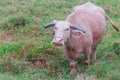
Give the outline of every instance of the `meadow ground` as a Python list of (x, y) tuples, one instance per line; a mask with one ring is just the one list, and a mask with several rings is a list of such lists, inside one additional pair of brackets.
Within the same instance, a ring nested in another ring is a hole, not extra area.
[(86, 70), (83, 61), (84, 59), (82, 54), (80, 58), (77, 65), (78, 70), (78, 74), (73, 76), (69, 74), (70, 71), (69, 64), (66, 60), (66, 58), (64, 54), (63, 53), (62, 47), (56, 47), (51, 44), (51, 41), (53, 37), (51, 33), (52, 33), (53, 29), (48, 29), (46, 31), (43, 27), (45, 24), (55, 19), (60, 20), (64, 20), (71, 11), (74, 6), (79, 5), (88, 1), (90, 1), (104, 8), (106, 12), (112, 19), (116, 24), (120, 30), (120, 0), (0, 0), (0, 80), (120, 80), (120, 32), (116, 32), (111, 26), (107, 20), (106, 24), (107, 22), (107, 30), (104, 39), (99, 45), (97, 49), (97, 60), (93, 63), (91, 63), (91, 70), (89, 71)]

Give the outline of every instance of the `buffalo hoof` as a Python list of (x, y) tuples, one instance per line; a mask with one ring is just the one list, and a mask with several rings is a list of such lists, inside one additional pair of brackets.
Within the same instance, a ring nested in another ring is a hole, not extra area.
[(90, 65), (87, 65), (86, 68), (88, 71), (91, 69)]
[(77, 74), (77, 70), (75, 68), (71, 69), (71, 70), (70, 74), (73, 75)]

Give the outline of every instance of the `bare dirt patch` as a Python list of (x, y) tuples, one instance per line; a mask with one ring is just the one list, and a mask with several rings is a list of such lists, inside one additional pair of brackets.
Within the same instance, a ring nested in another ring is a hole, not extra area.
[(33, 63), (34, 65), (34, 66), (43, 68), (46, 69), (44, 68), (49, 68), (50, 66), (50, 62), (43, 57), (41, 56), (39, 56), (35, 58), (30, 58), (26, 60), (29, 61)]
[(2, 36), (1, 39), (2, 42), (12, 42), (17, 40), (12, 36), (8, 34), (6, 34)]
[(109, 54), (107, 56), (106, 54), (106, 58), (110, 61), (108, 62), (114, 62), (116, 59), (116, 57), (110, 54)]

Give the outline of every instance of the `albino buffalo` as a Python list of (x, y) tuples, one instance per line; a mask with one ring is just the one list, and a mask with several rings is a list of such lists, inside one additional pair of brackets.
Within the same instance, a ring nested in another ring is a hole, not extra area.
[(106, 22), (105, 24), (106, 19), (108, 19), (113, 27), (118, 31), (119, 31), (115, 26), (110, 18), (106, 14), (103, 8), (100, 7), (93, 4), (93, 3), (88, 2), (84, 4), (79, 6), (74, 7), (71, 13), (66, 19), (67, 20), (61, 21), (54, 21), (49, 23), (45, 25), (45, 28), (52, 27), (54, 27), (54, 32), (55, 36), (52, 42), (55, 46), (63, 46), (64, 50), (65, 55), (66, 54), (68, 61), (69, 59), (71, 70), (71, 74), (75, 74), (77, 72), (75, 64), (76, 64), (76, 59), (78, 59), (81, 53), (84, 53), (85, 61), (86, 65), (87, 63), (87, 68), (90, 69), (90, 54), (92, 59), (92, 60), (96, 60), (96, 49), (98, 45), (101, 41), (103, 38), (105, 34), (106, 28)]

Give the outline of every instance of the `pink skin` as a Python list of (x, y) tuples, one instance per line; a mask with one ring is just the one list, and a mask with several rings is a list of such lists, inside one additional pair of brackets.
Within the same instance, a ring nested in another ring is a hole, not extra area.
[[(64, 53), (66, 54), (67, 58), (70, 63), (71, 70), (71, 74), (75, 74), (77, 71), (75, 66), (76, 62), (75, 60), (79, 58), (81, 52), (84, 52), (85, 58), (85, 62), (87, 65), (87, 69), (90, 69), (90, 65), (89, 63), (90, 59), (90, 55), (89, 55), (91, 52), (91, 48), (90, 48), (92, 44), (91, 32), (89, 32), (89, 31), (85, 33), (71, 29), (70, 30), (69, 23), (65, 21), (60, 21), (58, 22), (57, 22), (54, 28), (55, 33), (55, 37), (52, 42), (55, 46), (63, 46), (64, 48)], [(87, 44), (87, 46), (83, 46), (85, 45)], [(87, 36), (84, 36), (85, 35)], [(88, 38), (90, 39), (87, 39)]]
[[(76, 61), (79, 57), (81, 53), (84, 53), (85, 61), (85, 62), (87, 65), (87, 69), (90, 69), (90, 55), (92, 55), (92, 60), (96, 60), (96, 49), (98, 45), (102, 40), (104, 36), (106, 29), (105, 25), (106, 26), (105, 22), (106, 18), (108, 18), (113, 27), (117, 30), (117, 29), (110, 18), (105, 14), (104, 9), (93, 4), (89, 2), (79, 6), (74, 7), (71, 13), (66, 19), (65, 21), (60, 21), (56, 22), (55, 27), (54, 25), (55, 37), (52, 42), (55, 46), (63, 46), (65, 55), (66, 55), (69, 62), (70, 62), (71, 74), (76, 74), (77, 71), (76, 66)], [(74, 24), (78, 26), (79, 26), (79, 28), (84, 30), (87, 32), (85, 33), (81, 32), (77, 32), (74, 36), (74, 30), (69, 27), (71, 25), (69, 24)]]

